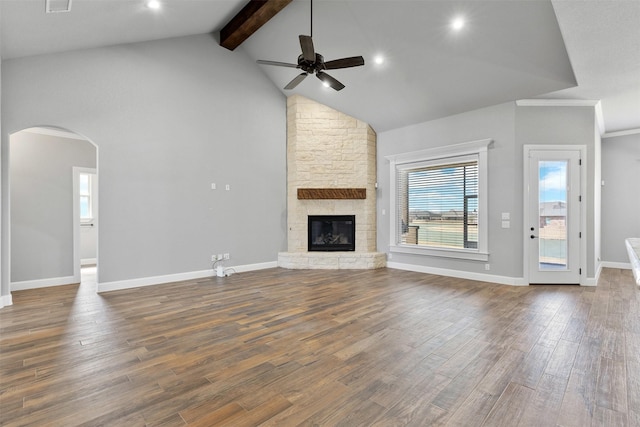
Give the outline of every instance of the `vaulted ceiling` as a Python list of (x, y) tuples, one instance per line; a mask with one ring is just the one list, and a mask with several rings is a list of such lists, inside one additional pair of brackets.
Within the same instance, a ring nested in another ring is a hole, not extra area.
[[(601, 100), (606, 132), (640, 129), (640, 0), (552, 1), (473, 0), (469, 1), (401, 0), (315, 0), (313, 11), (313, 38), (316, 50), (328, 60), (362, 54), (366, 63), (364, 67), (330, 71), (332, 75), (347, 86), (340, 93), (324, 87), (316, 78), (308, 78), (292, 91), (281, 90), (286, 94), (299, 93), (368, 122), (379, 132), (513, 100), (528, 98), (549, 98)], [(161, 10), (153, 11), (146, 8), (142, 0), (73, 0), (71, 13), (44, 14), (44, 0), (1, 0), (0, 5), (1, 54), (3, 59), (194, 34), (211, 33), (215, 35), (245, 6), (247, 0), (161, 0)], [(310, 33), (310, 9), (308, 0), (294, 0), (245, 41), (235, 52), (252, 58), (295, 63), (300, 52), (298, 35)], [(281, 89), (297, 74), (299, 70), (255, 64)], [(449, 24), (456, 17), (463, 17), (466, 24), (460, 31), (454, 31)], [(377, 65), (373, 59), (379, 54), (385, 61)]]

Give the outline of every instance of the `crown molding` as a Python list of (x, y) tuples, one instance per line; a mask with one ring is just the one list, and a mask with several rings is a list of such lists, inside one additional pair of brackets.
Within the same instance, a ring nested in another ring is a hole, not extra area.
[(623, 136), (629, 135), (640, 134), (640, 128), (635, 128), (637, 129), (631, 129), (606, 133), (602, 135), (602, 138), (609, 138)]
[(601, 102), (598, 100), (591, 100), (569, 99), (522, 99), (520, 100), (516, 100), (516, 106), (533, 106), (556, 107), (560, 106), (581, 107), (594, 107)]
[(532, 107), (593, 107), (596, 115), (596, 121), (601, 136), (604, 135), (605, 131), (602, 109), (600, 100), (563, 99), (524, 99), (515, 101), (517, 106)]

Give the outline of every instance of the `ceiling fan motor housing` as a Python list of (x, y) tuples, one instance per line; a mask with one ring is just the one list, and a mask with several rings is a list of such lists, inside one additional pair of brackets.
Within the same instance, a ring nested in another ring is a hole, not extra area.
[(298, 60), (298, 68), (299, 68), (308, 73), (312, 74), (318, 71), (325, 69), (324, 63), (324, 59), (322, 55), (318, 53), (315, 53), (316, 60), (313, 62), (305, 60), (304, 55), (299, 55)]

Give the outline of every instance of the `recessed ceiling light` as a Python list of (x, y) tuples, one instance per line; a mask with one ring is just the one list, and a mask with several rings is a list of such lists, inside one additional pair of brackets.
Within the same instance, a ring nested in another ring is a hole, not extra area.
[(146, 2), (146, 6), (151, 9), (159, 9), (160, 7), (160, 2), (157, 0), (147, 0)]
[(460, 17), (457, 17), (451, 21), (451, 28), (456, 31), (458, 31), (462, 29), (465, 25), (465, 21), (464, 18)]
[(383, 56), (381, 55), (376, 55), (373, 59), (374, 63), (378, 65), (379, 65), (383, 64), (385, 60)]

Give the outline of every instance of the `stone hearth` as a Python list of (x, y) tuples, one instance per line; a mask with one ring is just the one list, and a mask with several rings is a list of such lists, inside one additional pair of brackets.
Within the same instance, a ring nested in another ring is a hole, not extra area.
[[(307, 269), (367, 269), (380, 268), (386, 266), (386, 254), (377, 252), (376, 243), (376, 134), (368, 124), (299, 95), (293, 95), (287, 99), (287, 198), (288, 251), (279, 254), (278, 263), (280, 267)], [(309, 215), (356, 215), (355, 251), (343, 252), (308, 252), (307, 221)], [(310, 194), (321, 194), (316, 198), (308, 198)], [(307, 191), (305, 190), (324, 189), (321, 191)]]

